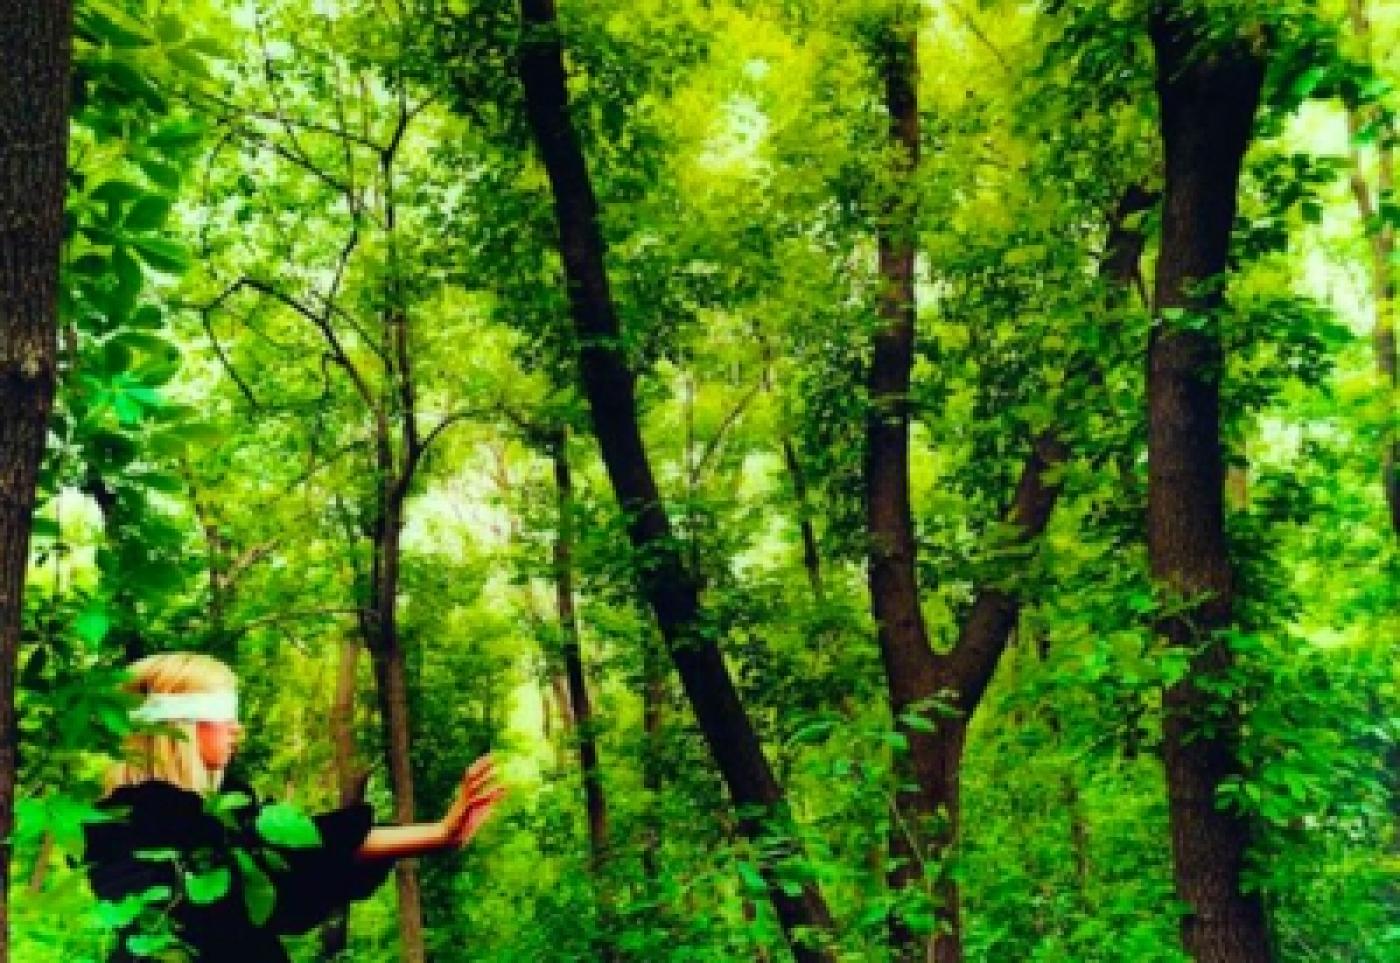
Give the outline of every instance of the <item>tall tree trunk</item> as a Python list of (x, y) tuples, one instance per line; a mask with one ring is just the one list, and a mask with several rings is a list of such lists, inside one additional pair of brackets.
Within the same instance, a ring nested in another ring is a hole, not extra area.
[[(518, 62), (530, 126), (552, 187), (572, 317), (579, 342), (579, 371), (605, 465), (628, 524), (630, 540), (649, 564), (638, 574), (705, 739), (737, 806), (781, 820), (789, 818), (784, 798), (717, 645), (695, 631), (699, 610), (699, 586), (678, 552), (640, 434), (635, 393), (635, 377), (618, 345), (620, 332), (604, 263), (604, 245), (597, 215), (597, 203), (570, 112), (558, 25), (552, 0), (520, 0), (524, 31)], [(798, 938), (798, 928), (826, 934), (832, 921), (820, 893), (810, 884), (791, 894), (778, 885), (765, 865), (769, 895), (789, 943), (800, 960), (830, 960), (833, 954)], [(740, 830), (757, 837), (763, 820), (746, 817)]]
[[(573, 598), (574, 495), (567, 451), (567, 429), (561, 429), (552, 442), (557, 501), (558, 533), (554, 548), (557, 611), (562, 638), (562, 651), (567, 689), (567, 712), (572, 722), (572, 736), (576, 744), (584, 792), (591, 865), (598, 912), (606, 930), (613, 915), (611, 900), (604, 874), (608, 853), (608, 816), (599, 758), (597, 732), (582, 659), (580, 633)], [(610, 963), (619, 957), (609, 937), (605, 935), (597, 948), (600, 960)]]
[[(357, 764), (355, 744), (354, 715), (358, 661), (361, 645), (355, 638), (348, 636), (341, 641), (336, 677), (336, 687), (329, 717), (334, 773), (340, 806), (347, 806), (363, 801), (365, 786), (365, 771)], [(337, 910), (321, 929), (321, 946), (323, 959), (333, 959), (347, 948), (350, 906), (346, 905)]]
[[(1189, 908), (1181, 923), (1185, 948), (1199, 963), (1254, 963), (1271, 959), (1264, 912), (1258, 894), (1241, 893), (1240, 880), (1250, 836), (1247, 820), (1216, 805), (1216, 790), (1223, 780), (1239, 773), (1237, 711), (1209, 689), (1231, 667), (1231, 652), (1215, 633), (1230, 623), (1235, 589), (1224, 525), (1224, 482), (1219, 403), (1223, 349), (1211, 326), (1187, 328), (1164, 321), (1153, 327), (1148, 350), (1148, 547), (1152, 576), (1176, 595), (1207, 598), (1189, 612), (1163, 620), (1159, 627), (1171, 644), (1194, 652), (1185, 679), (1165, 690), (1163, 742), (1177, 892)], [(1262, 60), (1240, 40), (1205, 51), (1199, 49), (1200, 24), (1164, 3), (1153, 10), (1151, 20), (1166, 167), (1161, 240), (1155, 280), (1155, 308), (1212, 315), (1222, 304), (1219, 281), (1226, 265), (1241, 165), (1250, 137), (1264, 70)]]
[(57, 298), (66, 178), (72, 19), (71, 0), (0, 0), (0, 195), (0, 961), (9, 960), (8, 897), (18, 753), (15, 692), (22, 603), (38, 474), (43, 457), (56, 380)]
[[(1372, 267), (1373, 332), (1372, 337), (1377, 369), (1388, 398), (1387, 412), (1393, 412), (1400, 401), (1400, 365), (1395, 328), (1398, 293), (1395, 228), (1390, 219), (1376, 220), (1382, 203), (1395, 203), (1395, 148), (1386, 136), (1377, 139), (1375, 189), (1367, 175), (1359, 147), (1351, 147), (1351, 187), (1369, 239)], [(1382, 436), (1382, 482), (1394, 533), (1400, 537), (1400, 439), (1392, 429)], [(1373, 35), (1366, 0), (1349, 0), (1348, 7), (1352, 29), (1368, 61), (1373, 57)], [(1354, 105), (1348, 107), (1348, 130), (1353, 140), (1360, 131), (1365, 119)]]
[[(394, 817), (401, 825), (416, 822), (407, 675), (404, 655), (398, 635), (397, 622), (400, 540), (403, 518), (403, 501), (396, 486), (384, 482), (383, 509), (375, 539), (372, 584), (374, 593), (372, 658), (384, 731), (386, 758), (394, 800)], [(422, 963), (425, 959), (421, 890), (417, 859), (398, 860), (395, 868), (404, 963)]]
[[(879, 238), (880, 268), (884, 284), (878, 310), (885, 327), (877, 334), (869, 382), (871, 405), (865, 466), (871, 596), (896, 724), (907, 740), (908, 788), (897, 795), (898, 816), (891, 837), (891, 888), (903, 889), (926, 875), (925, 860), (944, 861), (959, 832), (959, 781), (967, 729), (1019, 617), (1020, 599), (1002, 589), (979, 588), (954, 646), (946, 653), (933, 653), (922, 618), (908, 483), (909, 390), (916, 320), (913, 221), (892, 203)], [(918, 162), (917, 29), (913, 23), (894, 23), (882, 55), (892, 139), (899, 147), (896, 183), (906, 180)], [(1006, 518), (1019, 527), (1022, 541), (1038, 538), (1046, 527), (1061, 488), (1043, 476), (1068, 458), (1068, 447), (1056, 432), (1046, 431), (1036, 439), (1022, 471)], [(899, 959), (956, 963), (962, 959), (959, 896), (954, 879), (938, 865), (935, 896), (940, 904), (940, 925), (930, 946), (898, 918), (891, 920), (891, 950)], [(1150, 206), (1155, 198), (1137, 189), (1127, 191), (1112, 218), (1102, 271), (1111, 282), (1110, 301), (1115, 303), (1136, 277), (1143, 237), (1124, 223), (1129, 215)], [(948, 700), (957, 715), (929, 714), (934, 701)], [(912, 708), (934, 726), (906, 723)]]
[(596, 732), (581, 654), (579, 631), (573, 600), (573, 522), (574, 510), (572, 482), (567, 455), (567, 434), (561, 431), (552, 445), (559, 520), (554, 556), (558, 618), (563, 639), (562, 654), (565, 665), (570, 713), (572, 719), (584, 789), (590, 849), (595, 871), (601, 870), (606, 857), (608, 838), (607, 806), (602, 785)]
[[(890, 842), (892, 865), (889, 882), (898, 891), (925, 877), (924, 859), (941, 860), (957, 829), (957, 761), (965, 735), (965, 719), (942, 718), (933, 733), (902, 723), (911, 705), (938, 694), (942, 685), (922, 614), (916, 570), (916, 552), (909, 495), (908, 446), (910, 416), (908, 398), (914, 351), (916, 305), (914, 285), (915, 227), (909, 205), (911, 175), (918, 163), (917, 50), (918, 19), (903, 11), (889, 22), (878, 55), (884, 79), (890, 138), (894, 148), (894, 186), (877, 236), (881, 290), (877, 308), (882, 325), (874, 339), (872, 362), (868, 377), (870, 402), (864, 467), (866, 511), (869, 540), (868, 576), (871, 601), (895, 722), (910, 742), (905, 764), (912, 772), (897, 777), (901, 785), (910, 785), (896, 796), (897, 811)], [(941, 961), (961, 960), (956, 889), (949, 875), (939, 872), (940, 924), (934, 938), (934, 957)], [(922, 960), (928, 955), (923, 939), (898, 916), (891, 919), (891, 951), (898, 960)]]

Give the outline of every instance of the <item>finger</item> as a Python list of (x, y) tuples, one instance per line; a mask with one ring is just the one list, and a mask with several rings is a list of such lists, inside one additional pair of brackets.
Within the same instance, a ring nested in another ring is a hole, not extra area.
[(463, 786), (462, 798), (464, 802), (469, 803), (473, 800), (493, 791), (501, 786), (499, 781), (494, 774), (468, 787)]
[(490, 814), (505, 795), (505, 789), (497, 789), (490, 794), (480, 797), (469, 805), (458, 826), (462, 828), (479, 826)]
[(503, 787), (496, 787), (489, 792), (474, 798), (469, 805), (469, 810), (476, 810), (493, 806), (505, 796), (507, 790)]
[(474, 806), (452, 836), (453, 842), (457, 848), (463, 847), (470, 841), (489, 818), (494, 810), (494, 806), (504, 794), (504, 789), (485, 799), (479, 806)]
[(493, 782), (481, 786), (469, 794), (465, 792), (454, 801), (446, 816), (446, 822), (455, 829), (468, 819), (473, 809), (493, 803), (505, 793), (504, 788)]
[(465, 790), (470, 791), (476, 786), (494, 777), (494, 765), (489, 757), (483, 757), (474, 763), (464, 772), (461, 784)]

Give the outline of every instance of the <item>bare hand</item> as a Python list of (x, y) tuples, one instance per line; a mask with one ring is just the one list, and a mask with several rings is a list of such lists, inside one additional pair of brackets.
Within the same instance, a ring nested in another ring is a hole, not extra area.
[(461, 849), (471, 840), (491, 814), (495, 806), (504, 795), (506, 790), (497, 783), (492, 756), (488, 754), (476, 760), (465, 770), (456, 796), (441, 822), (448, 848)]

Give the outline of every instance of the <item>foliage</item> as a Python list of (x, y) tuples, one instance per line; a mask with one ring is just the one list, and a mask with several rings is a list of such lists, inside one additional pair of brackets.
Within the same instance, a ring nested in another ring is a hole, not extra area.
[[(82, 0), (79, 11), (60, 389), (35, 534), (23, 653), (17, 959), (92, 958), (103, 930), (158, 911), (166, 891), (96, 906), (74, 867), (103, 762), (128, 729), (119, 665), (150, 650), (199, 647), (236, 664), (250, 714), (242, 770), (309, 810), (337, 804), (328, 718), (342, 657), (363, 643), (382, 493), (381, 417), (431, 439), (405, 493), (397, 620), (408, 663), (419, 817), (437, 818), (466, 761), (491, 747), (513, 788), (504, 812), (463, 855), (423, 863), (429, 951), (444, 961), (780, 959), (786, 953), (760, 874), (824, 889), (846, 958), (882, 960), (890, 912), (930, 929), (941, 911), (930, 890), (891, 894), (885, 884), (903, 738), (890, 720), (868, 601), (862, 471), (866, 370), (879, 290), (875, 238), (890, 190), (883, 95), (868, 54), (886, 2), (563, 3), (560, 12), (577, 122), (594, 178), (627, 355), (638, 370), (643, 432), (684, 557), (704, 586), (703, 630), (720, 644), (791, 805), (755, 844), (745, 840), (635, 586), (639, 566), (598, 457), (579, 391), (549, 184), (531, 148), (514, 75), (519, 13), (503, 0), (160, 5), (146, 0)], [(1216, 316), (1151, 318), (1156, 206), (1117, 215), (1134, 190), (1155, 198), (1163, 182), (1143, 3), (1017, 5), (995, 1), (929, 8), (920, 36), (923, 160), (916, 173), (919, 312), (911, 475), (925, 619), (938, 646), (952, 644), (978, 587), (1001, 586), (1025, 599), (1014, 641), (969, 732), (956, 854), (969, 960), (1181, 961), (1161, 760), (1161, 693), (1186, 667), (1149, 629), (1169, 605), (1147, 578), (1144, 354), (1151, 323), (1208, 325), (1222, 334), (1231, 539), (1241, 592), (1220, 700), (1243, 708), (1245, 774), (1218, 794), (1260, 830), (1248, 881), (1264, 894), (1281, 961), (1396, 959), (1395, 919), (1400, 557), (1380, 489), (1381, 442), (1398, 428), (1392, 390), (1374, 372), (1366, 244), (1397, 217), (1392, 194), (1364, 224), (1347, 189), (1354, 150), (1367, 174), (1394, 145), (1399, 19), (1377, 8), (1369, 50), (1350, 37), (1341, 4), (1204, 3), (1207, 41), (1247, 28), (1275, 57), (1241, 195), (1224, 306)], [(559, 678), (564, 639), (554, 597), (560, 522), (550, 454), (562, 429), (575, 479), (571, 567), (608, 809), (607, 858), (591, 860), (577, 751)], [(1052, 430), (1070, 446), (1059, 505), (1043, 538), (1020, 547), (1003, 515), (1032, 442)], [(352, 725), (378, 813), (390, 812), (374, 671), (359, 658)], [(347, 960), (381, 961), (399, 952), (392, 886), (353, 911)], [(246, 853), (232, 865), (190, 868), (187, 897), (218, 900), (237, 883), (255, 916), (270, 910), (258, 863)], [(307, 842), (305, 817), (271, 808), (259, 825), (270, 844)], [(1124, 229), (1143, 240), (1136, 274), (1111, 275), (1109, 241)], [(320, 959), (316, 935), (291, 941), (298, 959)]]

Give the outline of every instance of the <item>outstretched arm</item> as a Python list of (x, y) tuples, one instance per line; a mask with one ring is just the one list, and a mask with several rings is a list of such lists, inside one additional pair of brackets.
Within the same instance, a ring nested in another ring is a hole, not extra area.
[(490, 755), (478, 759), (464, 772), (457, 794), (444, 817), (438, 821), (398, 826), (376, 826), (369, 833), (355, 855), (356, 860), (363, 861), (413, 857), (463, 848), (489, 816), (505, 790), (496, 783), (493, 762)]

